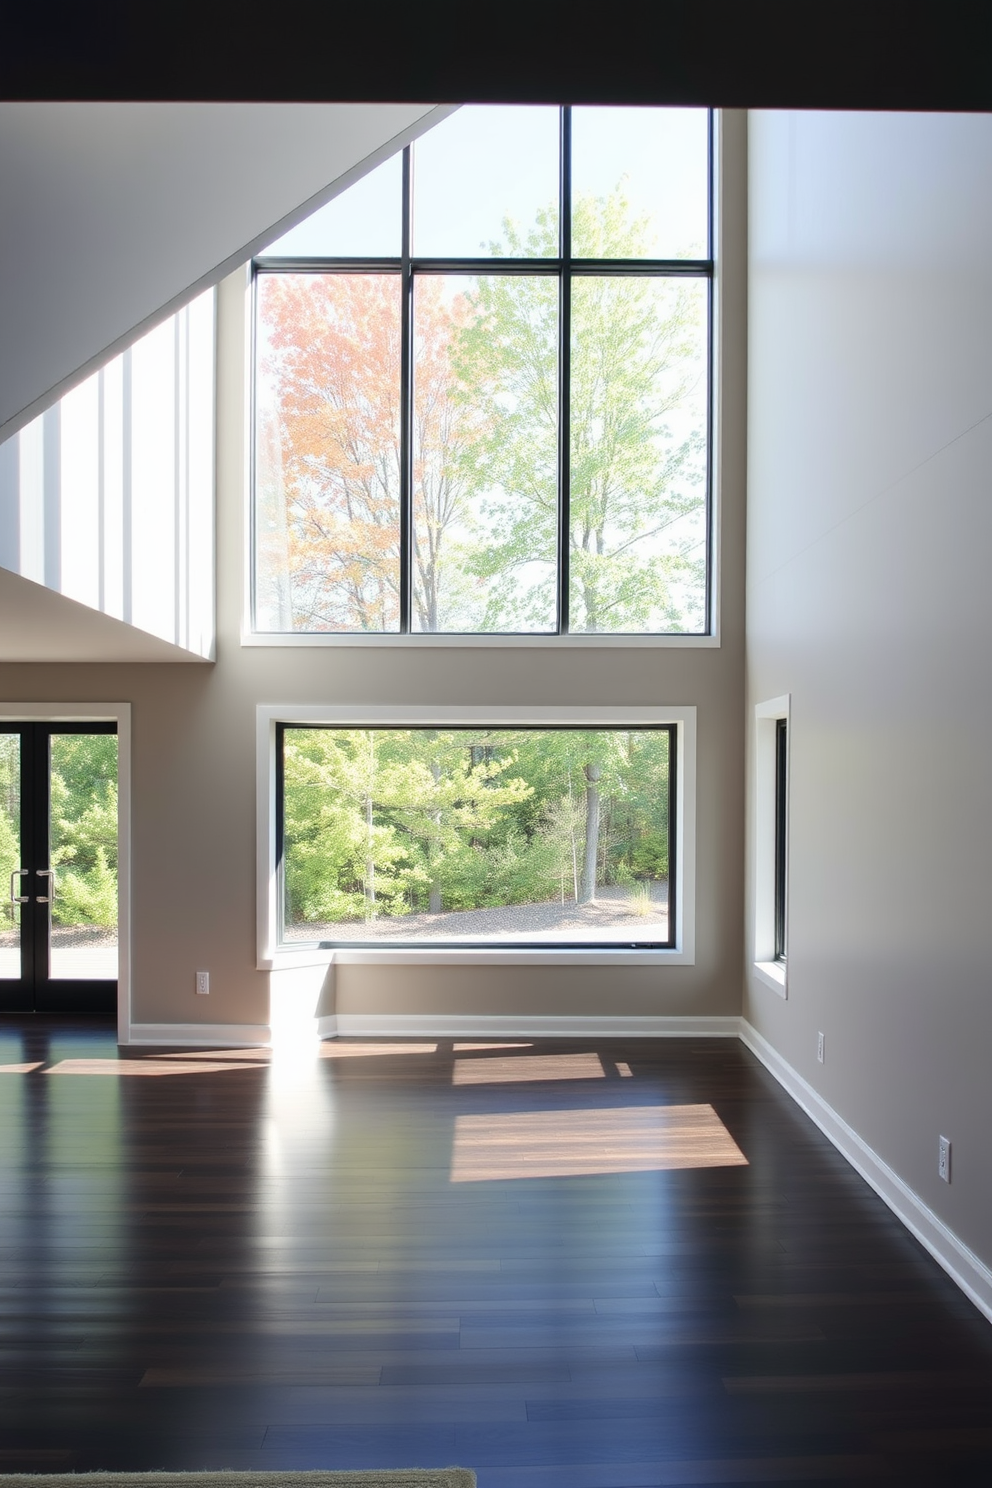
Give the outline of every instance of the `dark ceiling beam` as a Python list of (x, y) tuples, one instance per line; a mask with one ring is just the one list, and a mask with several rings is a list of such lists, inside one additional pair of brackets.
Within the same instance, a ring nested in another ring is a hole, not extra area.
[(3, 99), (460, 102), (487, 101), (688, 104), (732, 107), (992, 111), (992, 0), (728, 0), (585, 0), (404, 0), (347, 0), (265, 0), (4, 0), (0, 45), (0, 95)]

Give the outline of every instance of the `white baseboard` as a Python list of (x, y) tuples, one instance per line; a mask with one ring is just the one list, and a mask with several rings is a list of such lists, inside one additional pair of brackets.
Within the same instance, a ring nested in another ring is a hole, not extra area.
[(131, 1025), (128, 1045), (154, 1046), (223, 1048), (267, 1046), (271, 1041), (271, 1031), (268, 1025), (186, 1023), (139, 1023)]
[(738, 1016), (635, 1016), (473, 1015), (457, 1013), (405, 1014), (338, 1013), (334, 1016), (318, 1019), (319, 1036), (446, 1038), (554, 1038), (667, 1037), (690, 1036), (735, 1037), (739, 1036), (740, 1020)]
[(740, 1038), (840, 1152), (988, 1319), (992, 1322), (992, 1272), (809, 1084), (743, 1017), (740, 1021)]
[[(740, 1020), (738, 1016), (660, 1016), (618, 1017), (531, 1015), (401, 1014), (339, 1013), (316, 1018), (317, 1037), (456, 1038), (491, 1037), (507, 1038), (574, 1037), (738, 1037)], [(132, 1023), (128, 1045), (184, 1047), (264, 1047), (272, 1042), (272, 1029), (267, 1025), (234, 1024)]]

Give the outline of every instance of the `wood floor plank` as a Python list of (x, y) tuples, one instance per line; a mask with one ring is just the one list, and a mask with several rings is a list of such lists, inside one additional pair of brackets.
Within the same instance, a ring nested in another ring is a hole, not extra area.
[(649, 1485), (890, 1481), (922, 1488), (992, 1483), (992, 1329), (744, 1049), (734, 1040), (529, 1041), (521, 1049), (360, 1040), (314, 1049), (292, 1071), (249, 1051), (117, 1052), (111, 1024), (0, 1018), (4, 1073), (0, 1094), (0, 1467), (5, 1471), (383, 1466), (461, 1460), (478, 1470), (480, 1488), (638, 1488)]

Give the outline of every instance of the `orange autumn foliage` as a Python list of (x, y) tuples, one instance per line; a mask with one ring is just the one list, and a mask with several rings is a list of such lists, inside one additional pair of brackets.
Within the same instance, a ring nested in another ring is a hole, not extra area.
[[(261, 276), (259, 283), (261, 397), (259, 463), (266, 466), (280, 516), (270, 532), (260, 534), (262, 562), (285, 573), (292, 630), (393, 631), (399, 629), (401, 285), (399, 274), (300, 273)], [(414, 429), (415, 599), (420, 628), (436, 628), (443, 582), (444, 533), (458, 518), (464, 491), (455, 471), (454, 455), (469, 415), (454, 393), (450, 349), (454, 330), (468, 316), (464, 296), (444, 305), (440, 280), (420, 280), (417, 293)]]

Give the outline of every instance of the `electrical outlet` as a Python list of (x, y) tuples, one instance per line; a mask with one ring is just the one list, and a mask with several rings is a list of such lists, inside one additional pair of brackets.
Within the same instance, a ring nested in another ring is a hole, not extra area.
[(947, 1138), (940, 1135), (939, 1140), (938, 1165), (938, 1176), (948, 1184), (951, 1180), (951, 1141)]
[(818, 1032), (817, 1037), (817, 1051), (816, 1056), (819, 1063), (823, 1064), (825, 1056), (825, 1041), (823, 1032)]
[(196, 995), (209, 995), (209, 971), (196, 971)]

